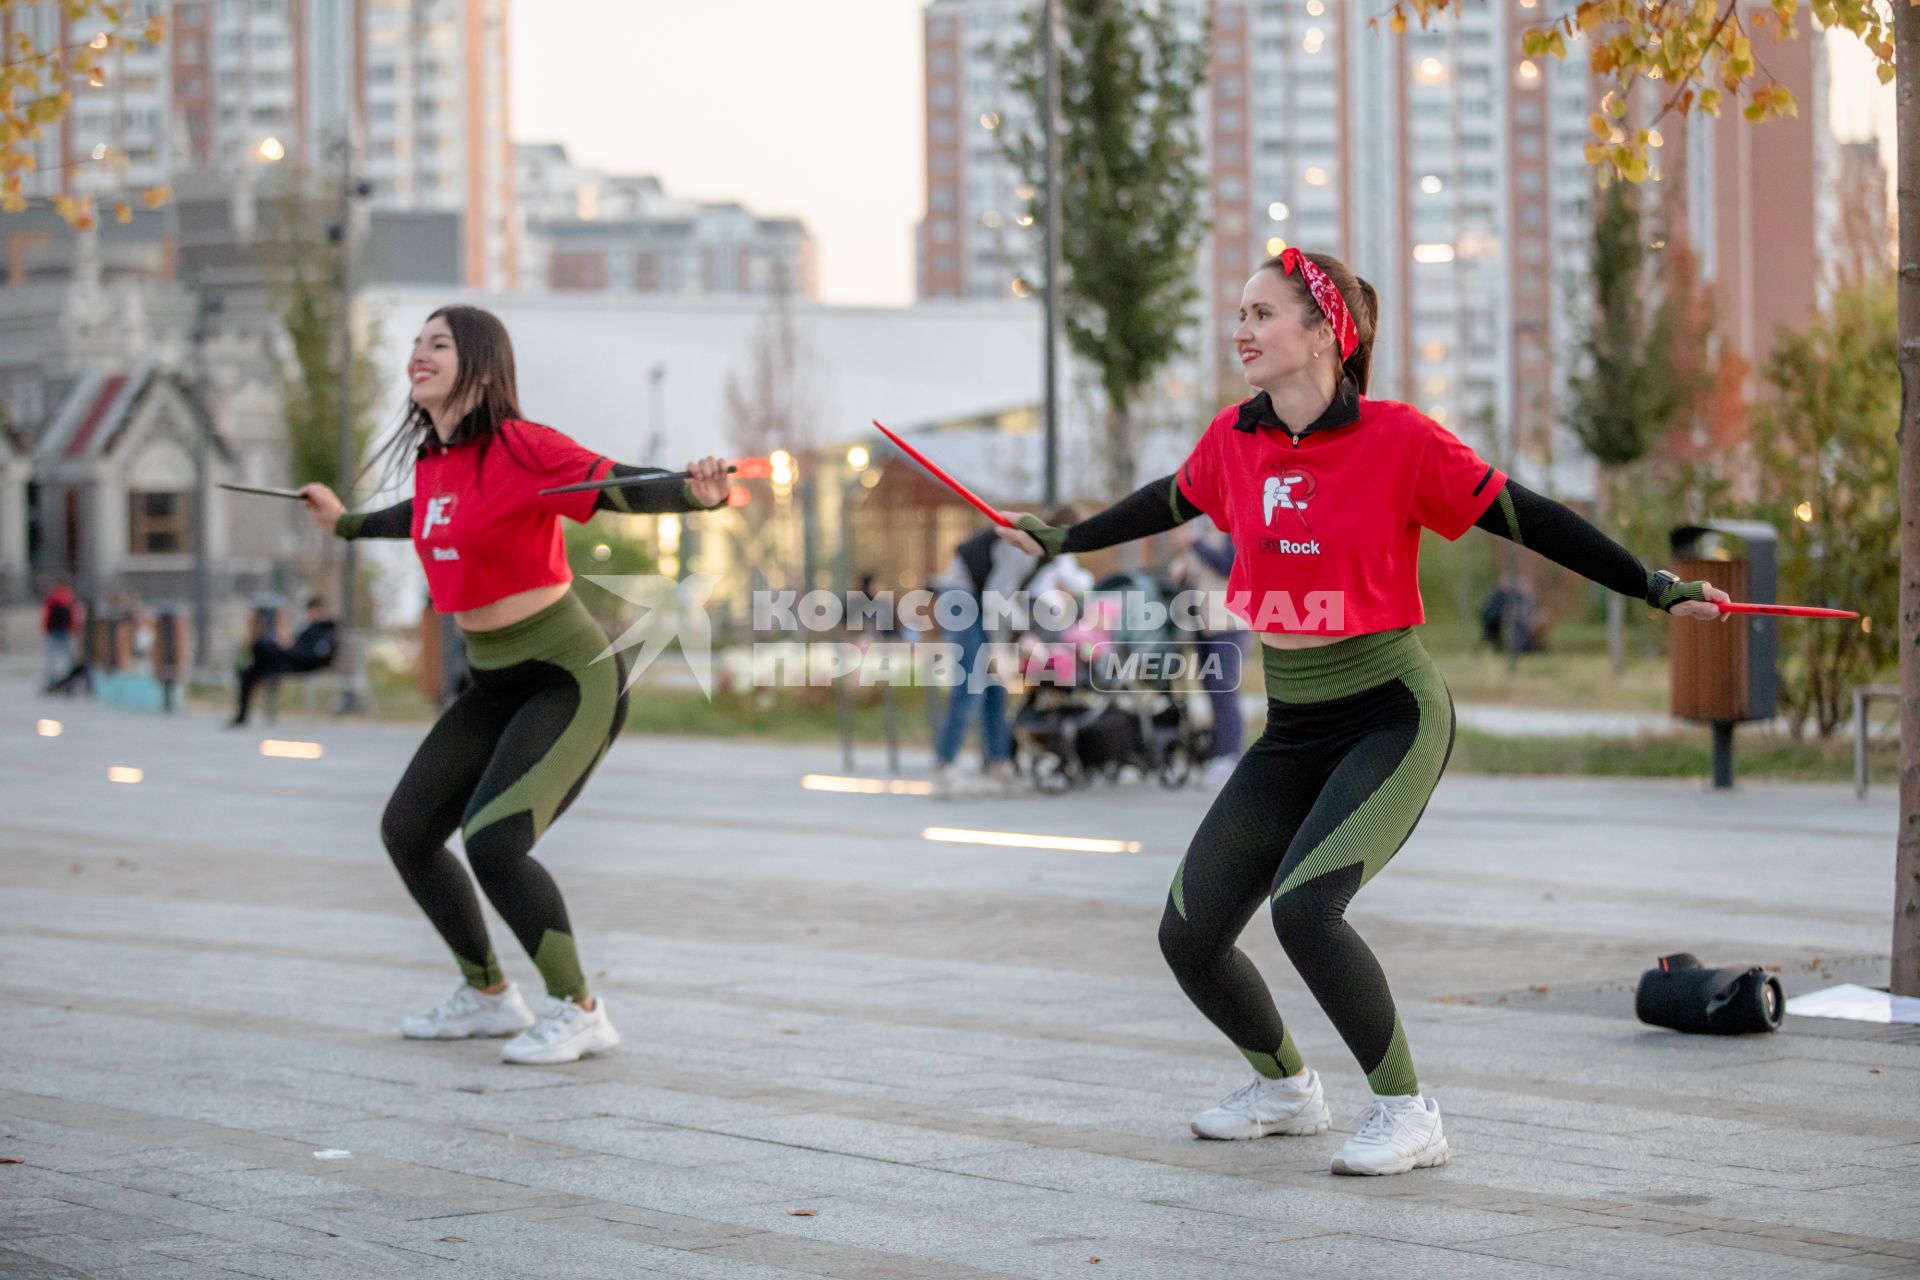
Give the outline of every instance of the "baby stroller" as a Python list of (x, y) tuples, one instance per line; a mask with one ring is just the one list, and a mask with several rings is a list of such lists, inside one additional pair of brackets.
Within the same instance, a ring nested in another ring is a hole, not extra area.
[(1186, 785), (1198, 761), (1208, 756), (1208, 730), (1197, 725), (1189, 708), (1190, 692), (1181, 686), (1179, 655), (1193, 652), (1169, 619), (1154, 628), (1129, 629), (1127, 597), (1165, 606), (1171, 595), (1165, 586), (1147, 573), (1120, 573), (1098, 582), (1078, 623), (1056, 637), (1039, 639), (1026, 665), (1030, 689), (1012, 725), (1021, 770), (1041, 792), (1060, 793), (1089, 784), (1097, 777), (1116, 782), (1130, 767), (1172, 789)]

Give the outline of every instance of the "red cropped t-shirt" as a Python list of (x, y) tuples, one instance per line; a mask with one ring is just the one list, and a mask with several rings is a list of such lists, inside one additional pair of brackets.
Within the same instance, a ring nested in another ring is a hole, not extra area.
[(444, 614), (474, 609), (529, 589), (572, 581), (559, 520), (563, 517), (583, 522), (594, 512), (598, 495), (593, 490), (540, 497), (539, 489), (605, 477), (614, 463), (553, 429), (526, 421), (506, 420), (482, 455), (479, 441), (446, 447), (430, 441), (416, 461), (411, 537), (424, 569), (434, 609)]
[(1295, 436), (1236, 405), (1216, 416), (1176, 476), (1179, 492), (1232, 537), (1236, 552), (1228, 586), (1228, 607), (1257, 631), (1361, 635), (1419, 624), (1425, 617), (1417, 579), (1420, 529), (1431, 529), (1452, 541), (1463, 535), (1495, 500), (1507, 478), (1438, 423), (1405, 403), (1357, 398), (1357, 420)]

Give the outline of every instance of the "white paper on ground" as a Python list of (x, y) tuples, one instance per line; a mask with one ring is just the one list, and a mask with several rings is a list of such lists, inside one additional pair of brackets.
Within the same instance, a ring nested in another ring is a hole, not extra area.
[(1920, 1024), (1920, 998), (1897, 996), (1855, 984), (1842, 984), (1787, 1000), (1786, 1011), (1789, 1015), (1820, 1017), (1879, 1023)]
[(351, 1158), (351, 1151), (339, 1149), (325, 1149), (313, 1152), (314, 1159), (327, 1160), (342, 1160)]

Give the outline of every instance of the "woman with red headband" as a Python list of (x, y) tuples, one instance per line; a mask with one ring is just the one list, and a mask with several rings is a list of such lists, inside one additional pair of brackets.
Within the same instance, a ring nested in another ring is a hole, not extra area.
[(1416, 561), (1422, 528), (1456, 540), (1474, 525), (1518, 542), (1611, 589), (1684, 617), (1716, 618), (1723, 591), (1644, 568), (1632, 555), (1573, 512), (1516, 484), (1438, 424), (1406, 404), (1365, 398), (1377, 310), (1375, 291), (1337, 259), (1291, 249), (1263, 264), (1245, 286), (1234, 343), (1255, 396), (1218, 414), (1181, 468), (1078, 525), (1054, 528), (1026, 515), (1002, 535), (1031, 550), (1090, 551), (1166, 531), (1203, 513), (1234, 540), (1227, 604), (1260, 634), (1269, 703), (1267, 727), (1218, 795), (1176, 871), (1160, 929), (1160, 946), (1183, 990), (1254, 1066), (1253, 1080), (1192, 1120), (1196, 1135), (1223, 1140), (1321, 1133), (1331, 1123), (1318, 1074), (1306, 1066), (1260, 975), (1235, 942), (1264, 901), (1286, 953), (1366, 1074), (1374, 1097), (1331, 1162), (1335, 1174), (1391, 1174), (1444, 1163), (1450, 1154), (1436, 1103), (1421, 1094), (1412, 1056), (1379, 962), (1344, 917), (1350, 898), (1392, 858), (1416, 825), (1451, 752), (1454, 720), (1449, 692), (1413, 630), (1424, 619)]

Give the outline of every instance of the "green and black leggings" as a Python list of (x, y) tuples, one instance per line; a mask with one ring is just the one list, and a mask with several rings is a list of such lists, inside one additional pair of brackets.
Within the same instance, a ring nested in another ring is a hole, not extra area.
[[(1257, 970), (1234, 943), (1256, 910), (1266, 900), (1282, 946), (1380, 1095), (1418, 1093), (1418, 1076), (1378, 961), (1343, 916), (1352, 896), (1392, 858), (1413, 830), (1446, 764), (1453, 740), (1452, 701), (1434, 665), (1409, 628), (1302, 650), (1263, 649), (1270, 701), (1266, 731), (1246, 754), (1204, 819), (1174, 879), (1160, 931), (1161, 948), (1185, 992), (1265, 1076), (1295, 1075), (1304, 1065)], [(1651, 572), (1626, 550), (1573, 511), (1508, 480), (1475, 525), (1534, 551), (1604, 586), (1663, 610), (1703, 597), (1705, 585)], [(1165, 532), (1201, 514), (1169, 474), (1070, 528), (1023, 517), (1019, 525), (1051, 552), (1088, 552)]]
[(1175, 875), (1158, 936), (1163, 953), (1186, 994), (1264, 1076), (1295, 1075), (1304, 1065), (1260, 974), (1235, 943), (1253, 914), (1265, 902), (1284, 950), (1366, 1073), (1375, 1094), (1401, 1095), (1419, 1092), (1413, 1061), (1381, 965), (1344, 916), (1352, 896), (1394, 856), (1417, 823), (1450, 755), (1454, 731), (1453, 702), (1434, 664), (1410, 628), (1347, 639), (1323, 647), (1285, 651), (1263, 646), (1269, 703), (1268, 722), (1210, 808)]
[(577, 796), (626, 720), (625, 668), (618, 655), (599, 661), (607, 637), (572, 592), (548, 608), (507, 628), (465, 635), (473, 684), (450, 705), (424, 739), (388, 803), (381, 825), (382, 838), (404, 883), (454, 953), (469, 983), (485, 988), (502, 980), (472, 880), (445, 843), (459, 829), (474, 878), (532, 958), (551, 996), (584, 1000), (588, 993), (564, 902), (552, 877), (530, 854), (535, 842)]

